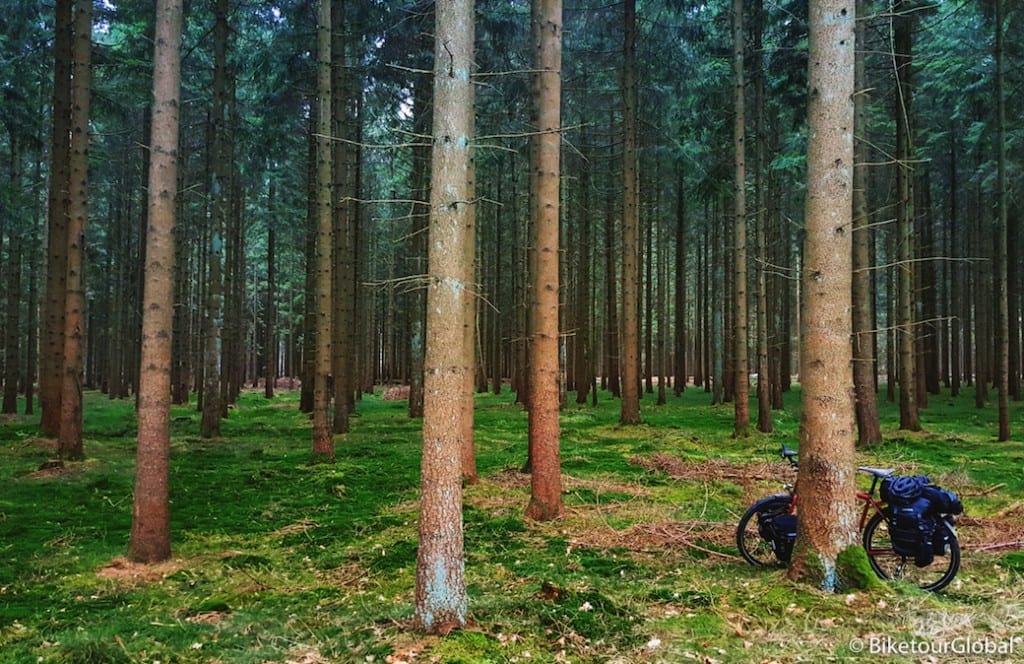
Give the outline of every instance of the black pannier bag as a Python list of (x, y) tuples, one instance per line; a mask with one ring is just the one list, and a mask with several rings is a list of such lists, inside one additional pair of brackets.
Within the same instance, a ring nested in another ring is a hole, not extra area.
[(935, 553), (934, 537), (936, 528), (936, 520), (931, 511), (930, 502), (923, 496), (908, 504), (890, 504), (891, 513), (890, 534), (894, 551), (902, 556), (913, 557), (916, 565), (922, 567), (932, 563)]
[(958, 515), (963, 512), (963, 506), (957, 495), (953, 492), (933, 485), (929, 485), (922, 488), (922, 496), (929, 500), (931, 504), (933, 512), (937, 514), (947, 514)]
[(943, 520), (937, 519), (937, 524), (934, 533), (932, 542), (933, 552), (935, 556), (942, 556), (947, 555), (951, 532)]
[(788, 563), (791, 557), (792, 550), (796, 535), (796, 526), (797, 518), (795, 514), (782, 513), (766, 510), (758, 514), (758, 527), (761, 537), (772, 543), (774, 552), (778, 560)]
[(880, 489), (881, 498), (889, 504), (891, 512), (889, 528), (894, 551), (901, 555), (914, 558), (915, 564), (922, 567), (931, 564), (935, 555), (946, 555), (950, 534), (940, 515), (962, 513), (963, 507), (956, 494), (931, 484), (927, 476), (897, 476), (884, 479)]

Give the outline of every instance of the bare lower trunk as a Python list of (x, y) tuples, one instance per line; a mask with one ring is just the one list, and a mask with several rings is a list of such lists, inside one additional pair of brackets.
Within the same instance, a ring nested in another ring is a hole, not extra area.
[(804, 291), (801, 373), (803, 384), (803, 410), (801, 419), (799, 487), (801, 497), (797, 537), (789, 577), (811, 581), (827, 591), (839, 590), (845, 583), (840, 555), (856, 542), (857, 523), (855, 506), (853, 406), (850, 339), (851, 233), (844, 231), (852, 222), (854, 48), (855, 0), (812, 0), (810, 8), (810, 36), (808, 125), (809, 129), (806, 216), (805, 258), (801, 283)]
[(139, 400), (138, 405), (138, 439), (132, 525), (128, 556), (135, 561), (154, 562), (165, 560), (171, 556), (169, 484), (171, 367), (172, 332), (174, 317), (175, 211), (177, 184), (177, 152), (179, 132), (178, 106), (180, 73), (181, 0), (158, 0), (154, 62), (154, 99), (149, 172), (149, 224), (147, 235)]
[(58, 453), (62, 459), (81, 459), (84, 455), (82, 436), (82, 387), (86, 322), (84, 281), (86, 228), (88, 215), (88, 163), (90, 103), (92, 74), (91, 61), (92, 3), (82, 2), (76, 8), (74, 24), (73, 67), (73, 82), (70, 155), (70, 188), (68, 228), (66, 294), (64, 321), (64, 367), (61, 394), (61, 413), (58, 442)]
[(560, 465), (559, 381), (559, 221), (561, 58), (562, 14), (561, 0), (534, 0), (532, 17), (535, 51), (534, 101), (536, 125), (531, 147), (537, 167), (531, 177), (534, 224), (533, 246), (535, 255), (531, 302), (530, 376), (529, 443), (532, 466), (531, 497), (526, 513), (528, 519), (543, 520), (557, 518), (562, 512)]
[(625, 0), (624, 72), (623, 77), (623, 182), (622, 259), (622, 372), (620, 420), (621, 424), (635, 424), (641, 421), (639, 399), (639, 287), (640, 283), (639, 246), (639, 199), (637, 165), (638, 155), (637, 137), (638, 103), (636, 64), (636, 0)]
[(70, 152), (72, 42), (73, 0), (58, 0), (55, 4), (54, 73), (54, 89), (52, 107), (53, 122), (48, 208), (45, 293), (42, 314), (40, 382), (41, 428), (46, 435), (57, 435), (60, 427), (61, 393), (63, 382), (63, 345), (67, 264), (68, 201), (70, 186), (68, 165)]
[(317, 76), (318, 84), (318, 126), (317, 149), (317, 215), (315, 313), (317, 323), (314, 371), (312, 453), (315, 460), (333, 461), (335, 452), (330, 415), (330, 395), (327, 381), (331, 370), (332, 310), (332, 206), (331, 185), (332, 181), (331, 110), (332, 87), (331, 74), (331, 0), (320, 0), (318, 24)]
[[(856, 399), (855, 403), (859, 446), (877, 444), (882, 441), (875, 390), (875, 371), (872, 276), (870, 268), (870, 247), (873, 233), (869, 224), (867, 201), (868, 173), (868, 152), (865, 138), (868, 95), (864, 70), (863, 40), (864, 30), (863, 23), (858, 21), (855, 79), (855, 117), (854, 121), (855, 161), (853, 179), (853, 285), (852, 294), (853, 336), (853, 368)], [(858, 10), (863, 1), (859, 0)]]
[(465, 398), (466, 372), (463, 344), (466, 306), (462, 294), (470, 286), (465, 279), (465, 217), (471, 202), (469, 175), (472, 134), (472, 94), (470, 90), (474, 31), (473, 3), (468, 0), (450, 0), (436, 4), (433, 139), (430, 238), (428, 263), (427, 322), (421, 486), (414, 622), (418, 628), (431, 633), (445, 633), (466, 624), (467, 605), (462, 512), (461, 416), (465, 411), (459, 402)]
[(734, 417), (734, 437), (746, 437), (749, 432), (749, 377), (748, 356), (746, 214), (745, 81), (744, 59), (745, 53), (744, 5), (743, 0), (733, 0), (732, 16), (733, 24), (734, 128), (734, 208), (733, 277), (733, 319)]

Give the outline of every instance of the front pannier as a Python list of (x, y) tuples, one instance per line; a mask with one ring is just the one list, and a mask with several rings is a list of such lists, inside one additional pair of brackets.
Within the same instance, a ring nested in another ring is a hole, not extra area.
[(761, 537), (770, 542), (777, 559), (782, 562), (788, 563), (791, 557), (792, 550), (796, 535), (796, 515), (772, 510), (765, 510), (758, 513), (758, 526)]

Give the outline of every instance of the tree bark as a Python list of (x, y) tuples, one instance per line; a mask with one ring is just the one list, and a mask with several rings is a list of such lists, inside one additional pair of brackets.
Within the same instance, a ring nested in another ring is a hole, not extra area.
[[(413, 261), (412, 272), (418, 278), (426, 275), (428, 221), (429, 217), (429, 148), (417, 146), (413, 148), (412, 182), (414, 203), (410, 207), (412, 222), (411, 257)], [(424, 351), (426, 303), (425, 288), (421, 286), (413, 290), (410, 297), (411, 316), (409, 345), (411, 371), (408, 413), (410, 418), (423, 418), (424, 380)], [(417, 78), (414, 88), (414, 127), (417, 135), (426, 135), (430, 127), (430, 80), (424, 74)], [(421, 44), (425, 53), (428, 45)]]
[(811, 581), (827, 591), (839, 590), (844, 584), (839, 554), (856, 543), (857, 517), (855, 505), (854, 430), (850, 335), (851, 247), (853, 152), (854, 36), (855, 0), (813, 0), (810, 4), (808, 147), (805, 258), (802, 277), (804, 291), (801, 372), (803, 391), (800, 444), (801, 462), (797, 481), (801, 496), (796, 540), (789, 577)]
[(84, 281), (86, 228), (88, 216), (88, 161), (91, 84), (92, 80), (91, 60), (92, 8), (91, 2), (81, 2), (76, 9), (74, 23), (70, 157), (70, 195), (68, 209), (66, 300), (64, 317), (63, 378), (61, 393), (61, 413), (57, 452), (62, 459), (78, 460), (84, 457), (82, 434), (83, 419), (82, 404), (82, 388), (86, 318), (85, 313), (85, 285)]
[(301, 390), (299, 408), (300, 412), (313, 414), (317, 347), (316, 338), (318, 326), (317, 307), (317, 274), (319, 267), (317, 250), (319, 215), (318, 187), (319, 151), (318, 125), (319, 120), (318, 112), (310, 112), (307, 146), (307, 201), (304, 252), (305, 262), (304, 279), (304, 298), (302, 332)]
[[(4, 414), (16, 414), (20, 379), (20, 327), (22, 259), (22, 238), (16, 224), (12, 223), (9, 241), (6, 281), (6, 291), (5, 332), (4, 337), (5, 353), (3, 377), (3, 402), (0, 411)], [(11, 170), (12, 191), (21, 186), (18, 161), (20, 157), (12, 157), (13, 166)], [(29, 306), (34, 306), (34, 302), (30, 301)], [(16, 152), (13, 144), (11, 152)]]
[(898, 263), (898, 281), (897, 328), (898, 336), (900, 429), (915, 431), (921, 430), (916, 373), (913, 278), (914, 274), (914, 222), (915, 214), (912, 166), (913, 152), (912, 121), (912, 47), (913, 13), (907, 13), (907, 0), (898, 0), (893, 17), (897, 95), (896, 108), (897, 185), (898, 201), (897, 209)]
[(204, 438), (216, 438), (221, 436), (220, 422), (225, 406), (221, 393), (224, 301), (223, 267), (225, 236), (227, 222), (229, 190), (228, 163), (226, 153), (226, 122), (228, 90), (226, 57), (228, 34), (228, 0), (216, 0), (214, 29), (214, 100), (211, 121), (212, 181), (210, 219), (211, 233), (208, 257), (209, 265), (205, 329), (204, 368), (204, 383), (200, 435)]
[(352, 392), (356, 382), (353, 374), (354, 364), (352, 359), (354, 320), (354, 271), (356, 263), (354, 259), (355, 171), (355, 133), (353, 129), (349, 93), (351, 87), (350, 72), (346, 65), (346, 0), (332, 0), (331, 91), (332, 135), (344, 139), (331, 142), (333, 165), (332, 209), (334, 258), (331, 277), (333, 286), (332, 307), (332, 349), (331, 370), (334, 405), (332, 426), (334, 433), (347, 433), (349, 429), (349, 415), (354, 403)]
[(317, 65), (318, 101), (317, 161), (316, 181), (317, 185), (316, 290), (316, 335), (313, 407), (312, 455), (316, 461), (333, 461), (335, 452), (330, 413), (330, 399), (328, 380), (332, 364), (332, 224), (332, 147), (330, 139), (332, 124), (332, 85), (331, 0), (320, 0), (317, 30)]
[[(673, 370), (674, 380), (674, 394), (678, 397), (685, 391), (688, 375), (688, 359), (695, 368), (699, 365), (699, 353), (695, 353), (692, 358), (688, 357), (688, 326), (686, 313), (687, 305), (687, 279), (688, 273), (686, 267), (687, 228), (686, 219), (686, 189), (684, 163), (684, 159), (681, 155), (676, 161), (676, 214), (674, 266), (674, 344), (673, 348), (674, 364)], [(695, 291), (699, 292), (699, 269)]]
[(577, 267), (574, 289), (574, 354), (574, 381), (576, 392), (576, 403), (580, 405), (586, 404), (594, 373), (591, 337), (593, 332), (590, 322), (592, 310), (590, 293), (592, 286), (591, 266), (592, 220), (590, 213), (590, 169), (588, 165), (583, 165), (580, 174), (580, 194), (581, 200), (577, 214), (580, 237), (579, 241), (575, 247)]
[(42, 317), (40, 383), (41, 428), (44, 434), (54, 436), (59, 433), (63, 379), (65, 295), (66, 291), (70, 174), (68, 169), (70, 150), (72, 91), (71, 82), (73, 27), (73, 0), (57, 0), (55, 4), (54, 65), (54, 84), (52, 106), (52, 125), (48, 208), (45, 292)]
[(757, 374), (758, 432), (771, 433), (773, 429), (772, 417), (770, 364), (769, 357), (769, 328), (767, 267), (769, 263), (768, 252), (767, 206), (768, 168), (765, 113), (765, 75), (762, 52), (763, 48), (764, 13), (763, 0), (757, 0), (754, 14), (757, 20), (754, 36), (755, 69), (754, 73), (755, 91), (755, 120), (756, 164), (755, 169), (756, 211), (757, 291), (756, 322)]
[(471, 82), (474, 30), (473, 4), (468, 0), (441, 0), (436, 5), (430, 242), (428, 260), (427, 327), (420, 510), (414, 622), (421, 630), (442, 634), (465, 625), (467, 607), (462, 515), (462, 432), (460, 400), (465, 398), (464, 306), (463, 293), (470, 286), (465, 279), (465, 216), (473, 202), (470, 198), (469, 167), (473, 125)]
[(733, 131), (734, 145), (734, 245), (733, 322), (734, 414), (734, 437), (746, 437), (749, 433), (749, 386), (748, 341), (746, 191), (745, 70), (744, 65), (745, 51), (744, 0), (733, 0), (732, 13), (733, 47), (734, 123)]
[(602, 389), (607, 389), (615, 397), (621, 397), (621, 344), (619, 308), (621, 301), (618, 291), (617, 266), (616, 262), (617, 250), (611, 186), (608, 190), (605, 201), (604, 220), (605, 249), (604, 256), (605, 262), (604, 291), (605, 309), (604, 332), (604, 368), (602, 378)]
[[(464, 373), (463, 396), (458, 402), (462, 411), (459, 420), (462, 430), (460, 437), (462, 442), (460, 452), (463, 482), (465, 486), (479, 483), (476, 461), (474, 426), (474, 387), (476, 378), (477, 312), (477, 298), (479, 291), (476, 266), (476, 205), (471, 203), (464, 212), (462, 269), (466, 286), (462, 293), (464, 311), (463, 322), (463, 340), (462, 345)], [(475, 150), (471, 144), (468, 152), (466, 201), (476, 201), (476, 171)], [(475, 135), (475, 87), (469, 85), (469, 136)]]
[[(964, 372), (963, 332), (966, 321), (962, 314), (965, 300), (963, 296), (966, 279), (965, 270), (958, 267), (951, 270), (952, 276), (949, 283), (950, 295), (949, 301), (950, 307), (949, 335), (950, 355), (950, 396), (954, 397), (959, 396)], [(949, 180), (949, 200), (950, 258), (963, 257), (959, 228), (960, 223), (958, 197), (959, 187), (957, 161), (957, 132), (954, 124), (949, 134), (950, 139)]]
[(267, 236), (267, 280), (266, 305), (264, 316), (264, 396), (268, 399), (274, 398), (278, 359), (278, 348), (276, 326), (276, 239), (275, 226), (277, 222), (274, 201), (274, 188), (272, 184), (268, 195), (270, 200)]
[(179, 49), (182, 19), (182, 0), (157, 0), (153, 88), (154, 98), (149, 167), (149, 200), (142, 335), (136, 471), (129, 559), (144, 562), (156, 562), (168, 559), (171, 555), (169, 489), (171, 364), (171, 340), (174, 317), (175, 213), (177, 186), (177, 154), (179, 134), (180, 58)]
[(561, 494), (559, 400), (559, 210), (560, 206), (561, 72), (562, 0), (532, 0), (532, 28), (534, 43), (534, 64), (533, 99), (536, 124), (531, 142), (536, 168), (531, 174), (533, 229), (532, 247), (535, 253), (531, 303), (530, 372), (529, 446), (532, 465), (531, 498), (526, 510), (526, 517), (536, 520), (550, 520), (560, 516), (563, 509)]
[(623, 185), (622, 252), (622, 372), (620, 420), (621, 424), (636, 424), (641, 422), (639, 398), (639, 294), (640, 290), (639, 239), (639, 199), (637, 166), (638, 156), (637, 138), (638, 106), (636, 47), (636, 0), (625, 0), (624, 7), (623, 136)]
[(1009, 240), (1008, 199), (1006, 180), (1006, 120), (1004, 83), (1004, 0), (995, 0), (995, 46), (994, 50), (997, 116), (997, 207), (998, 213), (996, 238), (997, 300), (998, 312), (997, 387), (998, 441), (1008, 441), (1011, 434), (1009, 410), (1010, 339), (1009, 274), (1008, 262)]
[[(870, 245), (874, 236), (869, 223), (868, 202), (868, 152), (866, 115), (868, 100), (864, 62), (864, 22), (858, 20), (856, 30), (855, 93), (854, 142), (855, 156), (852, 199), (853, 205), (853, 274), (852, 303), (853, 329), (853, 370), (856, 400), (855, 405), (859, 447), (873, 445), (882, 442), (875, 388), (875, 370), (872, 275), (870, 263)], [(857, 8), (859, 17), (864, 0), (857, 0)]]

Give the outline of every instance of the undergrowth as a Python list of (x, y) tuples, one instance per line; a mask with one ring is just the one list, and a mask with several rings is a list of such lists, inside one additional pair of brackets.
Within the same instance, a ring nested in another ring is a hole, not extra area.
[[(786, 580), (784, 570), (756, 570), (739, 560), (732, 536), (744, 507), (790, 478), (775, 454), (782, 440), (795, 447), (799, 394), (787, 395), (787, 410), (774, 413), (776, 433), (732, 439), (730, 406), (709, 407), (707, 394), (693, 388), (661, 408), (646, 398), (641, 425), (619, 426), (617, 401), (602, 393), (598, 407), (569, 405), (562, 414), (565, 517), (553, 523), (532, 523), (522, 516), (529, 496), (529, 479), (520, 472), (526, 449), (526, 415), (509, 394), (477, 397), (476, 438), (480, 484), (466, 488), (464, 514), (470, 624), (442, 638), (411, 630), (416, 554), (419, 424), (406, 418), (405, 403), (364, 396), (349, 434), (337, 437), (337, 463), (312, 464), (310, 421), (297, 411), (297, 395), (286, 393), (271, 401), (247, 392), (223, 424), (223, 439), (202, 440), (195, 409), (177, 406), (172, 414), (172, 561), (147, 567), (124, 561), (131, 516), (135, 425), (132, 404), (89, 392), (86, 403), (85, 461), (50, 468), (55, 441), (38, 437), (35, 418), (5, 416), (0, 426), (0, 662), (683, 662), (810, 662), (879, 659), (873, 644), (1006, 643), (1024, 630), (1024, 515), (1024, 444), (994, 442), (994, 412), (974, 409), (972, 396), (933, 398), (924, 415), (925, 433), (898, 432), (892, 407), (882, 403), (886, 443), (861, 453), (861, 463), (927, 474), (962, 495), (968, 511), (959, 523), (964, 563), (955, 584), (936, 596), (893, 583), (833, 596)], [(880, 654), (885, 661), (1020, 661), (1024, 641), (1011, 653)]]

